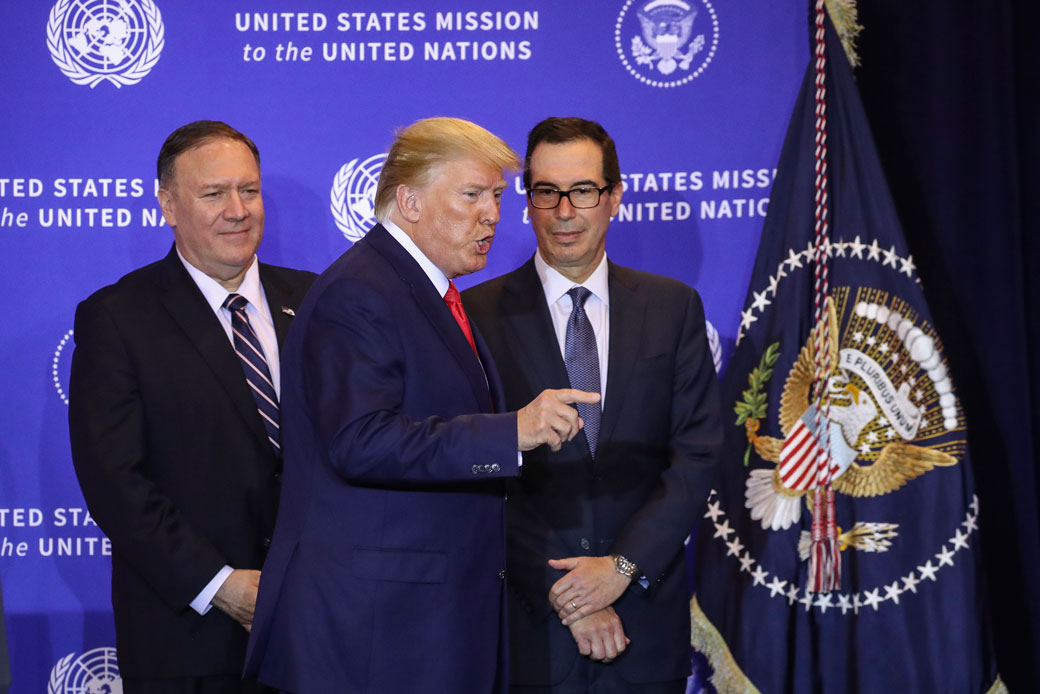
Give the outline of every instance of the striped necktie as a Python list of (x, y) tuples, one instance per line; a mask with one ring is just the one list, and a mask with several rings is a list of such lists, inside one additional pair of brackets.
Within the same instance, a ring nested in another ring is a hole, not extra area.
[(250, 323), (245, 309), (249, 302), (246, 298), (236, 293), (230, 293), (222, 306), (230, 312), (234, 348), (242, 367), (270, 441), (276, 455), (280, 455), (280, 414), (277, 395), (275, 391), (268, 363), (259, 340)]
[[(584, 305), (591, 293), (586, 287), (576, 286), (567, 291), (572, 300), (572, 310), (567, 323), (565, 339), (565, 365), (571, 387), (580, 390), (599, 393), (601, 388), (600, 368), (596, 338), (590, 321), (585, 311)], [(577, 402), (576, 407), (580, 416), (584, 422), (584, 430), (592, 455), (595, 456), (601, 415), (601, 407), (599, 403), (587, 404)]]

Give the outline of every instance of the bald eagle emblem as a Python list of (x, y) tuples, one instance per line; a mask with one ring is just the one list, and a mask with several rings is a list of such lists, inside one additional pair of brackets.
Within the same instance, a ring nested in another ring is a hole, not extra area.
[[(811, 493), (827, 475), (820, 462), (826, 459), (834, 492), (853, 497), (873, 497), (890, 494), (933, 470), (956, 465), (964, 451), (963, 416), (942, 358), (940, 342), (928, 326), (917, 326), (918, 316), (910, 305), (875, 288), (834, 289), (821, 318), (799, 350), (784, 383), (778, 414), (780, 437), (759, 434), (767, 414), (765, 390), (783, 346), (775, 342), (766, 351), (735, 409), (748, 441), (748, 452), (774, 466), (751, 469), (746, 481), (745, 506), (764, 530), (784, 531), (800, 520), (803, 506), (812, 514)], [(839, 535), (839, 548), (876, 552), (887, 550), (898, 533), (896, 523), (858, 522)], [(827, 320), (831, 339), (822, 360), (830, 368), (821, 412), (812, 395), (816, 339)], [(799, 550), (804, 560), (808, 547), (808, 534), (803, 532)], [(838, 317), (847, 314), (841, 330)]]
[(681, 0), (653, 0), (642, 7), (637, 14), (640, 23), (642, 36), (635, 36), (632, 40), (632, 54), (637, 64), (652, 65), (656, 62), (656, 69), (663, 75), (670, 75), (678, 68), (689, 70), (694, 56), (705, 48), (705, 35), (700, 34), (687, 46), (693, 33), (694, 21), (697, 15), (697, 8)]

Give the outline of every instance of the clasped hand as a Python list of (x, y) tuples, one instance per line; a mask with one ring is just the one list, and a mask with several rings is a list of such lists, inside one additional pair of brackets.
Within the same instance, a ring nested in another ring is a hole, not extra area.
[(248, 632), (251, 628), (261, 572), (256, 570), (249, 570), (237, 569), (232, 571), (212, 599), (212, 604), (242, 625)]
[(619, 617), (611, 606), (630, 585), (630, 579), (618, 573), (615, 568), (613, 558), (608, 556), (598, 557), (582, 556), (559, 559), (550, 559), (548, 563), (552, 568), (569, 572), (552, 586), (549, 596), (550, 601), (564, 625), (569, 627), (581, 654), (595, 660), (608, 663), (625, 650), (630, 641), (625, 634)]

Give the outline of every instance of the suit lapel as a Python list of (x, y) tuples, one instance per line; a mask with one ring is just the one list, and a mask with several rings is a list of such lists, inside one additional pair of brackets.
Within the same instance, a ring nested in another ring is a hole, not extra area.
[(494, 412), (502, 413), (508, 411), (505, 395), (505, 390), (490, 350), (478, 329), (475, 323), (471, 323), (471, 327), (480, 360), (491, 396), (491, 400)]
[(481, 365), (446, 304), (422, 269), (408, 253), (381, 225), (376, 225), (364, 238), (396, 268), (400, 277), (410, 288), (411, 294), (419, 309), (446, 345), (464, 374), (473, 392), (481, 412), (488, 412), (492, 403), (488, 380)]
[(270, 266), (260, 263), (259, 268), (260, 278), (264, 289), (276, 334), (279, 347), (283, 344), (295, 313), (292, 307), (300, 304), (302, 297), (297, 296), (294, 288), (288, 286), (271, 270)]
[(607, 381), (607, 392), (599, 435), (599, 443), (609, 440), (622, 410), (635, 361), (638, 354), (646, 311), (646, 300), (637, 293), (637, 281), (629, 272), (608, 261), (608, 283), (610, 295), (610, 305), (609, 309), (610, 329)]
[[(216, 380), (227, 394), (247, 427), (264, 446), (269, 446), (266, 433), (238, 360), (224, 330), (200, 291), (184, 268), (174, 249), (164, 261), (162, 304), (213, 372)], [(171, 369), (176, 369), (177, 365), (170, 364)]]
[(502, 300), (502, 315), (510, 340), (519, 346), (516, 353), (530, 357), (517, 360), (527, 374), (536, 394), (547, 388), (558, 388), (569, 387), (569, 379), (546, 302), (543, 288), (536, 272), (532, 258), (513, 273), (503, 291)]

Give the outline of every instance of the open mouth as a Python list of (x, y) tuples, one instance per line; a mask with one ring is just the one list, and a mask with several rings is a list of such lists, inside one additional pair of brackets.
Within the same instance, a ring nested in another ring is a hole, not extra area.
[(490, 249), (492, 244), (493, 236), (488, 236), (483, 238), (476, 241), (477, 247), (479, 253), (486, 254)]

